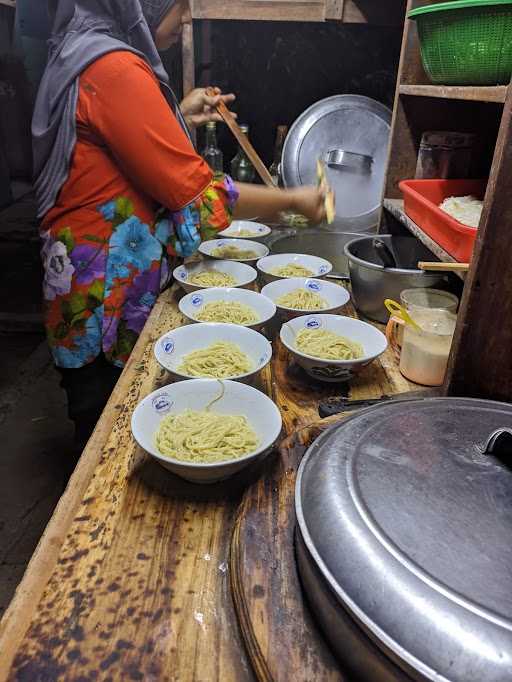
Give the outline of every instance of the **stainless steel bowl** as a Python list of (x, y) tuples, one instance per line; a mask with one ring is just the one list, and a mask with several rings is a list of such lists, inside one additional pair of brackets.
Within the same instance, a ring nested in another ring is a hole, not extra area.
[(327, 232), (321, 229), (295, 230), (291, 229), (281, 230), (275, 230), (266, 242), (270, 249), (272, 254), (287, 253), (298, 253), (317, 256), (327, 260), (334, 266), (330, 276), (348, 278), (349, 274), (348, 261), (344, 251), (345, 245), (356, 237), (363, 236), (352, 233), (338, 232)]
[(438, 273), (427, 273), (417, 269), (418, 261), (428, 261), (432, 259), (431, 252), (413, 237), (397, 237), (390, 235), (377, 235), (387, 245), (393, 254), (397, 264), (397, 268), (386, 268), (382, 265), (373, 243), (375, 236), (364, 236), (352, 240), (344, 246), (344, 253), (348, 260), (353, 300), (358, 311), (370, 319), (383, 323), (387, 322), (389, 314), (384, 305), (385, 299), (390, 298), (399, 301), (401, 291), (410, 288), (427, 288), (439, 286), (445, 279), (445, 275)]

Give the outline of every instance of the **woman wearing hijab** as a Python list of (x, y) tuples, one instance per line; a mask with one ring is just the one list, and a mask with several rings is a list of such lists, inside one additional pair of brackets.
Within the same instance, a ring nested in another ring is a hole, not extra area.
[(193, 254), (203, 239), (209, 239), (229, 225), (233, 215), (239, 218), (257, 215), (270, 220), (283, 210), (294, 210), (318, 223), (324, 216), (322, 193), (314, 188), (286, 191), (233, 183), (229, 176), (214, 173), (194, 149), (187, 128), (216, 117), (213, 107), (220, 98), (229, 103), (234, 96), (207, 97), (204, 90), (195, 91), (178, 107), (158, 53), (178, 40), (183, 22), (191, 20), (187, 0), (49, 0), (53, 28), (48, 61), (38, 94), (33, 121), (34, 161), (43, 246), (45, 321), (50, 348), (68, 396), (69, 416), (75, 423), (78, 443), (83, 446), (139, 336), (161, 289), (167, 284), (173, 260)]

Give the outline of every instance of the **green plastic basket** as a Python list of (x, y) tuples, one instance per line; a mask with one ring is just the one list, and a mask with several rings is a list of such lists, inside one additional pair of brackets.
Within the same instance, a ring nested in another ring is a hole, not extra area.
[(421, 53), (424, 69), (433, 83), (450, 85), (486, 85), (509, 84), (512, 71), (512, 0), (459, 0), (422, 7), (411, 11), (408, 16), (417, 22)]

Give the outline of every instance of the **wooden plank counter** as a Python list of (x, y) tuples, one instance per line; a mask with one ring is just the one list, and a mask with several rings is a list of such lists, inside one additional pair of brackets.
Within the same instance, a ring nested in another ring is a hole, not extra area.
[[(169, 290), (160, 297), (87, 447), (44, 534), (12, 602), (0, 625), (0, 679), (24, 682), (50, 681), (135, 680), (226, 682), (255, 679), (240, 634), (230, 592), (229, 549), (239, 505), (259, 472), (249, 471), (216, 486), (194, 486), (168, 473), (136, 446), (130, 432), (131, 412), (140, 399), (169, 379), (153, 359), (152, 346), (161, 334), (184, 323), (177, 307), (177, 291)], [(321, 397), (340, 394), (339, 385), (316, 386), (305, 392), (292, 367), (287, 374), (283, 346), (275, 342), (275, 360), (262, 375), (259, 387), (271, 394), (283, 412), (286, 435), (318, 419), (318, 402)], [(351, 397), (364, 398), (410, 390), (413, 386), (400, 375), (389, 351), (351, 383)]]

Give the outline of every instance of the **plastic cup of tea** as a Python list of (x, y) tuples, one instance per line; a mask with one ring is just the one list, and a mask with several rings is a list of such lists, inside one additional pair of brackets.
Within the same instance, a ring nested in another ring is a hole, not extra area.
[[(459, 301), (458, 297), (452, 293), (437, 289), (424, 288), (404, 289), (400, 295), (400, 300), (403, 306), (413, 314), (415, 307), (438, 309), (444, 309), (455, 314), (457, 312)], [(397, 331), (397, 343), (400, 348), (403, 341), (403, 324), (396, 320), (400, 325)]]
[[(425, 386), (439, 386), (443, 383), (457, 319), (455, 314), (445, 309), (422, 308), (415, 305), (412, 313), (416, 324), (420, 328), (415, 328), (408, 324), (401, 325), (393, 322), (391, 318), (387, 328), (387, 336), (391, 346), (400, 359), (400, 372), (409, 380)], [(403, 329), (403, 338), (401, 349), (398, 348), (397, 331)]]

